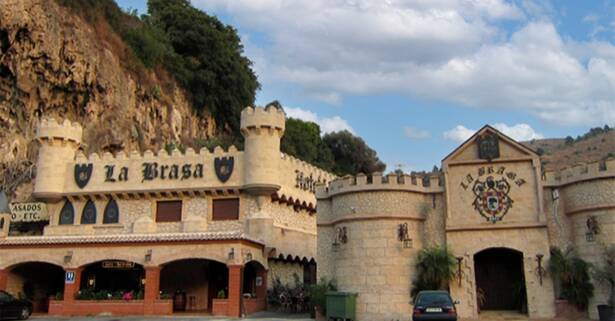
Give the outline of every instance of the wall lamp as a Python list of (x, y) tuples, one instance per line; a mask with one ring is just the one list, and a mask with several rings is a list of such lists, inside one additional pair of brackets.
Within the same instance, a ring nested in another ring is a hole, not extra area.
[(146, 253), (144, 258), (145, 262), (150, 262), (152, 259), (152, 249), (148, 249)]
[(399, 224), (398, 227), (397, 232), (398, 240), (403, 243), (403, 247), (406, 248), (412, 248), (413, 246), (413, 242), (411, 238), (409, 238), (408, 226), (407, 223), (402, 223), (404, 224)]
[(540, 253), (538, 253), (537, 255), (536, 253), (537, 269), (538, 270), (536, 270), (539, 277), (539, 282), (542, 287), (543, 282), (543, 278), (546, 274), (546, 270), (542, 265), (542, 260), (544, 257), (544, 255)]
[(462, 267), (463, 256), (459, 256), (457, 258), (456, 256), (457, 264), (458, 271), (457, 272), (458, 282), (458, 286), (461, 287), (462, 281), (462, 274), (463, 276)]
[(64, 257), (64, 263), (70, 263), (72, 260), (73, 255), (73, 251), (67, 251), (67, 252)]
[(228, 254), (228, 260), (234, 260), (235, 256), (235, 253), (234, 248), (231, 248), (230, 252)]
[(348, 240), (348, 236), (347, 234), (348, 232), (346, 227), (337, 227), (335, 231), (335, 236), (334, 241), (332, 245), (335, 252), (339, 248), (340, 244), (346, 244)]

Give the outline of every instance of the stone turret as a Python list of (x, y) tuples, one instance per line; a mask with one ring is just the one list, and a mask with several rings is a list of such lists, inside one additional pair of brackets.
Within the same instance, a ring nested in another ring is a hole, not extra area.
[(55, 119), (51, 118), (42, 120), (38, 127), (36, 137), (40, 145), (38, 153), (37, 168), (37, 173), (33, 195), (38, 198), (49, 199), (55, 199), (60, 198), (65, 185), (65, 179), (73, 178), (73, 173), (69, 171), (69, 163), (73, 162), (77, 151), (81, 143), (82, 135), (82, 128), (79, 124), (71, 122), (67, 120), (60, 124)]
[(285, 130), (286, 114), (281, 110), (271, 105), (266, 108), (260, 108), (248, 107), (243, 110), (241, 114), (241, 132), (245, 139), (244, 160), (244, 171), (245, 175), (243, 188), (250, 193), (264, 195), (268, 195), (280, 188), (279, 170), (281, 161), (280, 152), (280, 142)]

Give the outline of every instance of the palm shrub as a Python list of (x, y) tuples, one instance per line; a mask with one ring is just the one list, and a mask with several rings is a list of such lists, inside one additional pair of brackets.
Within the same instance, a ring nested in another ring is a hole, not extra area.
[(560, 297), (569, 301), (568, 302), (574, 305), (580, 310), (585, 310), (589, 304), (589, 300), (593, 297), (594, 288), (590, 278), (590, 272), (591, 264), (578, 257), (574, 250), (570, 247), (565, 251), (553, 246), (550, 251), (551, 256), (548, 265), (548, 269), (554, 281), (559, 283), (560, 287)]
[(310, 311), (313, 311), (316, 306), (324, 316), (326, 313), (326, 293), (332, 291), (337, 291), (337, 287), (334, 280), (328, 280), (325, 278), (321, 278), (319, 282), (310, 286), (309, 288), (310, 302)]
[(430, 247), (420, 251), (417, 258), (416, 269), (416, 277), (412, 285), (411, 294), (414, 298), (420, 291), (427, 290), (448, 290), (448, 284), (451, 279), (455, 277), (456, 260), (447, 247)]
[(609, 246), (605, 246), (602, 257), (602, 261), (601, 264), (593, 267), (593, 271), (594, 277), (597, 281), (607, 283), (610, 287), (609, 305), (612, 307), (615, 307), (615, 245), (611, 245)]

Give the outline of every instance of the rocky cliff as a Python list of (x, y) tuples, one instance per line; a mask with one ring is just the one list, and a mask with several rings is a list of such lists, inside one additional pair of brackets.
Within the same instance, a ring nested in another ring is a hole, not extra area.
[(17, 200), (28, 199), (31, 186), (30, 180), (35, 174), (35, 161), (37, 145), (33, 140), (37, 123), (43, 116), (80, 122), (84, 128), (83, 148), (86, 153), (138, 149), (159, 149), (172, 142), (178, 142), (191, 146), (193, 137), (207, 138), (214, 134), (216, 124), (209, 118), (200, 118), (195, 115), (186, 94), (162, 71), (143, 70), (139, 73), (128, 67), (130, 57), (127, 53), (129, 49), (104, 21), (92, 25), (51, 0), (1, 0), (0, 8), (0, 187)]

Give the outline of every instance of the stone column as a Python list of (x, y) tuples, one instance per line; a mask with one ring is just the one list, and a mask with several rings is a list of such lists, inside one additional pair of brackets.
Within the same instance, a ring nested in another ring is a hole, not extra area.
[(156, 301), (159, 297), (160, 279), (160, 274), (161, 268), (158, 266), (149, 266), (145, 268), (145, 277), (144, 300), (144, 314), (156, 314), (154, 306)]
[(7, 287), (8, 277), (8, 271), (5, 269), (0, 269), (0, 290), (1, 290), (5, 291)]
[(243, 265), (229, 265), (228, 268), (229, 272), (228, 285), (228, 311), (227, 309), (228, 316), (235, 317), (241, 317), (242, 312), (241, 309), (243, 277)]
[[(74, 313), (75, 309), (74, 305), (75, 301), (75, 296), (80, 289), (81, 277), (82, 272), (84, 268), (65, 268), (64, 292), (62, 304), (59, 314), (65, 315), (69, 315)], [(70, 272), (75, 272), (74, 281), (71, 283), (66, 283), (66, 273)]]

